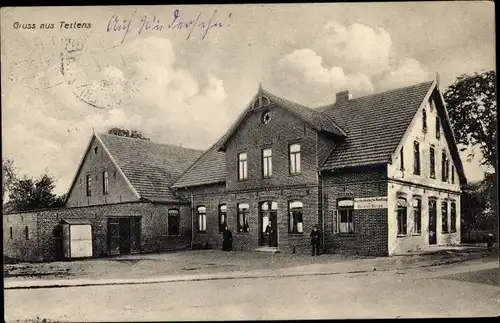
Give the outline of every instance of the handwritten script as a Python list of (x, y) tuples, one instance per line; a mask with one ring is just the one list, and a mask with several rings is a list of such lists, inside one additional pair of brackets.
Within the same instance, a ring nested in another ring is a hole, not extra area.
[[(125, 19), (117, 15), (112, 15), (109, 19), (106, 29), (107, 32), (118, 33), (122, 35), (121, 44), (131, 33), (135, 32), (139, 35), (149, 32), (160, 32), (167, 29), (175, 31), (186, 31), (186, 40), (189, 40), (197, 30), (203, 41), (212, 29), (219, 28), (230, 27), (231, 12), (227, 17), (223, 17), (215, 10), (207, 15), (200, 12), (195, 16), (188, 18), (181, 14), (181, 9), (175, 9), (170, 17), (167, 17), (168, 25), (162, 24), (163, 17), (143, 15), (140, 19), (133, 18)], [(135, 13), (131, 16), (136, 16)]]

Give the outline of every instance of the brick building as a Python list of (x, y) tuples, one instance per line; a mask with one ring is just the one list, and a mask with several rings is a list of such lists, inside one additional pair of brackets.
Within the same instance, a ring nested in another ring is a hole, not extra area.
[[(466, 180), (442, 95), (437, 80), (390, 91), (352, 99), (348, 91), (337, 93), (335, 104), (312, 109), (277, 96), (261, 88), (232, 126), (214, 145), (204, 152), (111, 135), (93, 135), (78, 168), (67, 197), (66, 208), (23, 213), (4, 216), (4, 253), (27, 259), (47, 260), (57, 258), (58, 240), (51, 231), (62, 221), (84, 219), (92, 223), (93, 256), (183, 248), (194, 242), (205, 243), (221, 248), (223, 228), (227, 225), (233, 232), (233, 250), (261, 250), (289, 252), (309, 252), (311, 228), (317, 224), (323, 233), (322, 246), (326, 252), (368, 255), (394, 255), (436, 244), (458, 244), (460, 240), (460, 202), (461, 186)], [(274, 228), (274, 240), (264, 234), (267, 224)]]
[[(310, 249), (309, 233), (315, 224), (323, 231), (323, 247), (326, 252), (353, 253), (367, 255), (391, 255), (421, 248), (433, 244), (455, 244), (460, 242), (460, 203), (461, 185), (466, 181), (443, 98), (436, 80), (390, 91), (353, 99), (348, 92), (337, 93), (335, 104), (312, 109), (277, 96), (261, 88), (227, 133), (198, 159), (172, 186), (178, 196), (191, 200), (196, 241), (208, 241), (220, 248), (222, 230), (227, 224), (233, 232), (233, 249), (238, 250), (253, 250), (262, 248), (287, 252), (304, 252)], [(264, 232), (269, 222), (275, 230), (276, 236), (271, 246)]]
[(66, 208), (31, 211), (4, 215), (4, 255), (21, 260), (39, 261), (61, 259), (62, 237), (58, 229), (63, 221), (74, 220), (88, 222), (92, 229), (92, 253), (94, 257), (122, 254), (185, 248), (189, 247), (192, 240), (190, 208), (189, 201), (178, 199), (169, 188), (177, 178), (201, 155), (201, 151), (154, 143), (149, 141), (106, 134), (93, 134), (80, 162), (67, 195)]

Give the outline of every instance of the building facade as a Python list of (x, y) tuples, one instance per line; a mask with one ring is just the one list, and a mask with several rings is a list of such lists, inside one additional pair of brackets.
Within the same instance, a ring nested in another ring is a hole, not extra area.
[[(207, 241), (219, 247), (222, 242), (221, 234), (226, 224), (233, 232), (233, 249), (238, 250), (257, 250), (262, 247), (285, 252), (310, 252), (310, 231), (316, 224), (323, 232), (323, 248), (326, 252), (368, 255), (392, 255), (420, 249), (435, 244), (455, 244), (460, 242), (460, 187), (466, 180), (438, 82), (434, 81), (373, 95), (352, 99), (348, 92), (338, 93), (334, 104), (314, 109), (305, 107), (277, 96), (261, 88), (257, 94), (226, 134), (197, 160), (173, 185), (177, 195), (191, 201), (195, 241)], [(276, 235), (272, 240), (264, 233), (269, 223)]]
[(460, 201), (461, 187), (466, 180), (438, 80), (353, 99), (347, 91), (338, 93), (334, 104), (312, 109), (280, 97), (261, 88), (224, 136), (205, 152), (105, 134), (93, 134), (78, 167), (63, 209), (4, 215), (4, 249), (15, 256), (42, 259), (55, 259), (60, 241), (55, 230), (63, 220), (86, 220), (92, 224), (93, 256), (186, 248), (200, 242), (221, 249), (223, 231), (227, 225), (233, 233), (233, 250), (247, 251), (258, 250), (289, 252), (310, 252), (310, 232), (315, 225), (322, 231), (322, 248), (325, 252), (384, 256), (404, 253), (437, 244), (460, 244)]

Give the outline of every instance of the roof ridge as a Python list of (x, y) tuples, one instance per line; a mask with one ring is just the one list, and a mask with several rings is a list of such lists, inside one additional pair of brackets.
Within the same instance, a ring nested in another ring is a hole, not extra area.
[[(384, 91), (370, 94), (350, 99), (349, 101), (353, 101), (368, 98), (375, 96), (382, 95), (386, 95), (393, 92), (400, 91), (410, 88), (420, 86), (424, 84), (432, 84), (436, 81), (424, 81), (426, 82), (422, 82), (407, 86)], [(317, 110), (320, 110), (327, 107), (335, 105), (337, 102), (333, 103), (319, 106), (313, 109)]]
[(156, 141), (140, 139), (141, 138), (135, 138), (117, 135), (113, 134), (105, 133), (97, 133), (95, 134), (100, 136), (103, 135), (116, 137), (125, 139), (138, 141), (143, 142), (148, 144), (152, 144), (170, 147), (180, 148), (181, 149), (197, 151), (201, 152), (203, 151), (202, 149), (198, 149), (185, 147), (181, 147), (177, 145), (168, 143), (161, 143)]

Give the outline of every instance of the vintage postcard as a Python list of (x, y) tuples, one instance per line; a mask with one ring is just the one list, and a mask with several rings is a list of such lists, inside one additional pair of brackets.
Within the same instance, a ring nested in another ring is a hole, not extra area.
[(123, 6), (49, 7), (2, 7), (1, 18), (2, 193), (4, 284), (4, 313), (6, 322), (178, 321), (468, 317), (499, 316), (500, 310), (498, 231), (495, 29), (494, 2), (438, 2)]

